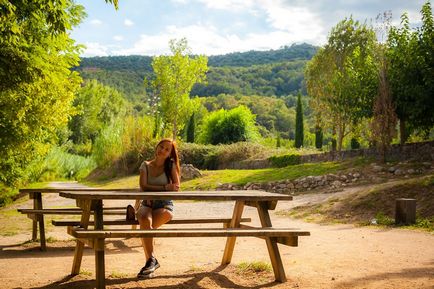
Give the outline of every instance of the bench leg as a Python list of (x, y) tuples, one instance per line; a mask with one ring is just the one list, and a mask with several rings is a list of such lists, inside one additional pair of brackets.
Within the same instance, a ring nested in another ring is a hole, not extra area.
[[(105, 289), (105, 264), (104, 239), (96, 239), (95, 249), (96, 283), (96, 289)], [(102, 200), (95, 200), (94, 217), (94, 224), (95, 222), (94, 230), (104, 230), (103, 221), (103, 211)]]
[[(240, 222), (242, 215), (244, 207), (244, 202), (242, 201), (237, 201), (235, 204), (232, 219), (229, 225), (229, 228), (236, 228), (240, 227)], [(221, 265), (226, 265), (230, 263), (232, 258), (234, 248), (236, 240), (236, 237), (228, 237), (227, 240), (223, 256), (221, 263)]]
[[(81, 263), (83, 254), (84, 244), (84, 243), (79, 240), (76, 240), (76, 246), (75, 250), (73, 263), (71, 273), (71, 275), (78, 275), (80, 271)], [(83, 203), (81, 207), (83, 211), (82, 214), (80, 223), (82, 228), (87, 229), (89, 223), (90, 213), (91, 202), (90, 200), (88, 201)]]
[[(45, 227), (44, 222), (44, 215), (42, 214), (37, 214), (36, 217), (37, 223), (39, 223), (40, 246), (41, 251), (46, 251)], [(44, 209), (43, 208), (42, 201), (42, 196), (41, 192), (38, 192), (34, 194), (34, 208), (40, 210)], [(36, 236), (36, 232), (35, 221), (33, 227), (35, 230), (33, 233), (34, 236)]]
[[(266, 243), (275, 276), (275, 280), (278, 282), (286, 282), (286, 277), (282, 261), (276, 240), (276, 238), (270, 237), (266, 237)], [(272, 227), (270, 216), (268, 212), (268, 207), (267, 203), (258, 202), (257, 208), (262, 227)]]

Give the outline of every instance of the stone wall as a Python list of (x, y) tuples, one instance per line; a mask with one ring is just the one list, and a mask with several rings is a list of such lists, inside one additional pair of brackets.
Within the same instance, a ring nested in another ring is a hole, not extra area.
[[(392, 145), (387, 155), (388, 160), (401, 161), (409, 160), (426, 161), (434, 161), (434, 141), (428, 141), (430, 142), (410, 143), (403, 146), (397, 145)], [(329, 161), (345, 160), (356, 157), (365, 157), (380, 158), (376, 149), (374, 148), (368, 148), (366, 149), (350, 150), (338, 152), (328, 152), (316, 154), (305, 155), (301, 156), (301, 163), (309, 163)], [(266, 159), (259, 159), (257, 160), (248, 160), (226, 164), (220, 164), (218, 169), (259, 169), (271, 167), (271, 163)]]

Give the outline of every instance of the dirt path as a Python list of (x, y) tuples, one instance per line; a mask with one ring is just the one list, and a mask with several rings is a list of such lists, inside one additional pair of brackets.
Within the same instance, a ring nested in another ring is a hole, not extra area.
[[(156, 277), (149, 280), (136, 280), (135, 275), (144, 263), (144, 259), (139, 240), (135, 239), (110, 241), (107, 246), (106, 263), (107, 288), (366, 288), (434, 288), (434, 235), (422, 232), (393, 229), (380, 229), (373, 227), (356, 227), (349, 225), (337, 225), (327, 226), (303, 222), (272, 214), (273, 224), (282, 226), (299, 227), (310, 231), (312, 236), (300, 238), (298, 247), (279, 246), (289, 282), (283, 284), (275, 283), (272, 273), (239, 273), (235, 265), (242, 262), (269, 261), (266, 247), (264, 241), (250, 238), (238, 238), (234, 253), (232, 265), (225, 268), (218, 267), (225, 243), (225, 238), (165, 238), (156, 240), (156, 252), (161, 266)], [(0, 288), (94, 288), (94, 260), (93, 253), (89, 248), (85, 252), (82, 265), (82, 274), (72, 278), (68, 277), (72, 262), (74, 244), (66, 234), (64, 228), (54, 228), (49, 226), (47, 235), (58, 240), (48, 244), (48, 252), (40, 252), (36, 243), (21, 244), (30, 238), (32, 232), (26, 231), (22, 234), (6, 237), (0, 237)], [(231, 215), (233, 204), (225, 202), (216, 203), (200, 202), (176, 202), (176, 214), (180, 217)], [(341, 192), (330, 194), (312, 194), (295, 197), (293, 202), (279, 203), (276, 211), (294, 206), (354, 192), (356, 188), (348, 188)], [(55, 196), (50, 196), (43, 200), (58, 207), (60, 201), (65, 205), (65, 199)], [(253, 223), (258, 224), (257, 214), (254, 208), (247, 207), (244, 215), (253, 218)], [(117, 202), (116, 205), (126, 205), (128, 202)], [(30, 206), (29, 202), (18, 206)]]

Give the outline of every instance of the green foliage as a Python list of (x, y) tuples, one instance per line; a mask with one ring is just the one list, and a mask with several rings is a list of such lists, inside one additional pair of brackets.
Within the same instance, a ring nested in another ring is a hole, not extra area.
[(401, 131), (401, 143), (404, 143), (408, 135), (407, 128), (411, 131), (415, 129), (419, 129), (428, 131), (434, 124), (434, 97), (434, 71), (433, 67), (434, 59), (434, 21), (432, 13), (432, 9), (429, 0), (423, 6), (421, 11), (422, 17), (422, 26), (415, 31), (410, 28), (410, 22), (407, 14), (405, 12), (401, 17), (401, 28), (392, 27), (390, 31), (387, 43), (389, 48), (387, 54), (389, 61), (388, 74), (398, 117), (400, 121)]
[(383, 225), (388, 226), (394, 224), (394, 220), (386, 215), (382, 212), (380, 210), (375, 216), (376, 223), (379, 225)]
[[(202, 103), (209, 111), (213, 111), (221, 109), (229, 110), (237, 107), (241, 105), (247, 106), (256, 117), (256, 123), (264, 128), (269, 132), (275, 130), (281, 133), (282, 137), (289, 138), (289, 134), (293, 131), (295, 126), (294, 122), (295, 116), (295, 110), (287, 107), (284, 100), (273, 97), (267, 97), (254, 95), (250, 96), (245, 96), (223, 95), (224, 94), (212, 97), (201, 98)], [(267, 136), (265, 133), (263, 136)]]
[(56, 131), (67, 123), (69, 117), (74, 111), (71, 106), (74, 94), (79, 86), (80, 80), (78, 74), (68, 69), (78, 64), (79, 48), (69, 36), (69, 31), (80, 22), (84, 15), (82, 6), (76, 5), (71, 0), (59, 1), (1, 1), (0, 6), (0, 108), (1, 135), (0, 140), (0, 182), (13, 186), (22, 175), (26, 165), (36, 158), (43, 156), (48, 150), (48, 143), (54, 141), (56, 136)]
[(360, 143), (357, 138), (353, 138), (355, 137), (351, 138), (351, 142), (350, 143), (351, 145), (351, 149), (359, 149), (360, 147)]
[[(293, 45), (279, 49), (267, 51), (253, 51), (213, 56), (208, 56), (208, 64), (210, 68), (207, 74), (207, 83), (198, 83), (194, 85), (190, 94), (192, 96), (216, 96), (220, 94), (271, 95), (282, 97), (291, 94), (295, 94), (300, 90), (304, 91), (303, 78), (303, 72), (306, 61), (312, 58), (317, 48), (308, 44)], [(153, 73), (151, 64), (153, 59), (148, 56), (110, 56), (108, 57), (100, 57), (82, 58), (80, 65), (76, 69), (84, 79), (95, 79), (104, 84), (115, 88), (126, 96), (129, 101), (133, 102), (137, 110), (148, 109), (142, 105), (146, 99), (146, 94), (152, 92), (143, 88), (143, 79), (152, 79)]]
[(107, 168), (116, 166), (116, 169), (123, 173), (135, 172), (142, 160), (151, 158), (153, 156), (156, 140), (152, 138), (152, 133), (153, 121), (151, 117), (137, 117), (129, 116), (122, 121), (103, 128), (100, 134), (96, 139), (92, 152), (92, 156), (99, 168)]
[(103, 128), (110, 125), (115, 122), (117, 122), (125, 116), (127, 110), (125, 101), (122, 95), (116, 90), (110, 87), (102, 85), (95, 80), (91, 80), (84, 85), (78, 92), (74, 101), (74, 105), (79, 113), (69, 121), (69, 127), (72, 133), (70, 138), (77, 144), (81, 144), (95, 141), (95, 139), (100, 133)]
[(350, 17), (338, 23), (331, 31), (328, 38), (328, 42), (314, 57), (307, 65), (305, 76), (308, 93), (313, 98), (312, 107), (318, 116), (320, 122), (337, 132), (338, 140), (337, 139), (338, 150), (342, 150), (343, 139), (351, 130), (352, 124), (357, 123), (361, 119), (372, 116), (373, 100), (378, 88), (378, 69), (375, 55), (377, 41), (372, 27), (354, 20)]
[(55, 147), (42, 159), (33, 161), (28, 167), (26, 171), (27, 179), (32, 182), (39, 181), (50, 181), (58, 179), (72, 179), (79, 180), (85, 178), (96, 166), (95, 162), (89, 157), (80, 156), (68, 153), (65, 148)]
[(278, 168), (292, 165), (296, 165), (300, 164), (301, 158), (302, 157), (298, 154), (286, 154), (288, 155), (274, 156), (268, 158), (268, 159), (271, 163), (273, 167), (278, 167)]
[(255, 116), (246, 106), (237, 106), (239, 107), (227, 111), (223, 109), (210, 113), (205, 119), (201, 129), (201, 134), (199, 138), (202, 143), (217, 144), (228, 144), (243, 141), (250, 141), (258, 138), (258, 132), (255, 123)]
[(160, 98), (161, 105), (160, 110), (163, 120), (165, 124), (172, 127), (173, 139), (176, 139), (178, 130), (183, 128), (188, 119), (197, 107), (197, 103), (189, 98), (190, 92), (194, 84), (205, 81), (206, 77), (206, 73), (208, 69), (206, 56), (190, 57), (187, 40), (184, 38), (178, 41), (172, 39), (169, 44), (173, 55), (169, 56), (159, 56), (154, 58), (152, 62), (152, 67), (154, 71), (155, 77), (151, 82), (152, 87)]
[(295, 148), (299, 148), (303, 146), (304, 138), (304, 132), (303, 113), (303, 109), (301, 101), (301, 95), (299, 92), (298, 97), (296, 111), (296, 120), (295, 124), (296, 128), (295, 133)]

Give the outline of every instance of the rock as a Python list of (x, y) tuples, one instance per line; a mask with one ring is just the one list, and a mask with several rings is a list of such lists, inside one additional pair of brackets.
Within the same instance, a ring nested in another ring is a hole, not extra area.
[(405, 174), (405, 170), (404, 172), (403, 170), (398, 168), (398, 169), (395, 170), (394, 174), (397, 175), (401, 175)]
[(337, 180), (335, 181), (333, 181), (331, 185), (336, 188), (338, 188), (342, 186), (342, 182)]
[(415, 170), (411, 168), (412, 169), (408, 169), (407, 172), (409, 174), (414, 174), (417, 172)]
[(202, 175), (198, 169), (196, 168), (191, 164), (182, 164), (181, 167), (181, 180), (188, 180), (196, 178), (203, 176)]
[(376, 166), (372, 166), (373, 171), (376, 172), (381, 172), (385, 169), (381, 166), (375, 165)]
[(388, 172), (393, 173), (395, 172), (397, 168), (395, 167), (390, 167), (388, 170)]
[(353, 176), (355, 178), (360, 178), (361, 174), (360, 176), (360, 173), (354, 173)]

